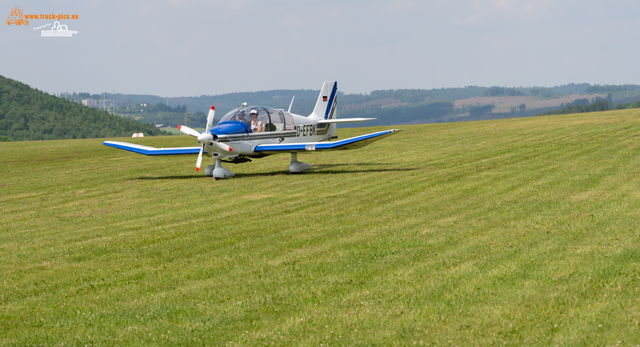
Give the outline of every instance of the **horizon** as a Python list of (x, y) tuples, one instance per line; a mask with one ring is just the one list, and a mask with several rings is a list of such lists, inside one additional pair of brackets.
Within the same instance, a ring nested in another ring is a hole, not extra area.
[[(371, 93), (382, 91), (402, 91), (406, 90), (427, 91), (452, 89), (479, 88), (484, 88), (488, 89), (494, 87), (512, 88), (516, 90), (541, 88), (550, 89), (574, 85), (578, 85), (601, 86), (605, 87), (610, 86), (640, 86), (640, 84), (624, 84), (620, 85), (612, 84), (593, 84), (585, 82), (579, 83), (574, 83), (570, 83), (548, 87), (549, 86), (489, 86), (469, 85), (461, 87), (438, 88), (438, 87), (427, 89), (411, 89), (407, 88), (387, 89), (380, 89), (362, 93), (348, 93), (338, 90), (339, 93), (343, 93), (345, 95), (371, 95)], [(243, 91), (228, 92), (220, 94), (202, 95), (165, 96), (152, 94), (140, 93), (123, 93), (117, 92), (88, 93), (91, 95), (130, 95), (135, 95), (156, 97), (173, 99), (182, 98), (188, 98), (211, 97), (222, 96), (232, 94), (255, 93), (259, 93), (279, 91), (319, 91), (319, 89), (273, 89), (269, 90)], [(66, 93), (72, 95), (75, 93), (77, 95), (89, 92), (79, 92), (74, 91), (70, 92), (63, 92), (56, 94), (50, 94), (56, 96), (60, 96)], [(577, 93), (581, 95), (585, 93)]]

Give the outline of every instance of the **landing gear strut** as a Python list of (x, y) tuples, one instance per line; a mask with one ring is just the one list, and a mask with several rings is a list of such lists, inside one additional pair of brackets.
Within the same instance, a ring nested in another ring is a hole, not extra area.
[(221, 159), (215, 159), (215, 165), (210, 165), (205, 168), (205, 175), (210, 177), (214, 177), (216, 179), (226, 179), (226, 178), (235, 176), (235, 174), (222, 166), (221, 161)]
[(289, 171), (292, 173), (301, 173), (306, 170), (312, 167), (312, 165), (310, 164), (305, 163), (297, 161), (297, 152), (292, 152), (291, 155), (291, 162), (289, 166)]

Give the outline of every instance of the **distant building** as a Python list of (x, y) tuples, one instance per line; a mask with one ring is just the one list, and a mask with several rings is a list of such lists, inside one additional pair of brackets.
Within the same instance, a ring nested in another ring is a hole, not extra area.
[(104, 100), (99, 100), (99, 107), (103, 107), (108, 108), (112, 107), (114, 105), (114, 101), (110, 99), (102, 99)]
[(98, 105), (98, 100), (92, 99), (84, 99), (83, 101), (82, 99), (82, 104), (89, 107), (97, 107)]

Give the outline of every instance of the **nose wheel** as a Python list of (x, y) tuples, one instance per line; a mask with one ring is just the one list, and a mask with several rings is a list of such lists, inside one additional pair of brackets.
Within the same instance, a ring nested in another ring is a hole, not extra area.
[(220, 179), (224, 179), (235, 176), (235, 174), (229, 170), (223, 167), (220, 159), (215, 159), (215, 165), (210, 165), (205, 168), (205, 175), (209, 177), (213, 177), (217, 180)]

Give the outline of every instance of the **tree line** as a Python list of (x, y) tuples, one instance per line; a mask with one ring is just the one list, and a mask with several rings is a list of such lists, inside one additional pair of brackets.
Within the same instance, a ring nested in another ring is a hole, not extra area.
[(610, 109), (609, 101), (604, 99), (599, 100), (589, 104), (581, 104), (569, 105), (557, 110), (551, 110), (538, 115), (550, 115), (567, 114), (582, 113), (593, 112), (606, 111)]
[(595, 85), (593, 86), (588, 86), (586, 89), (587, 93), (612, 93), (622, 91), (631, 91), (640, 90), (640, 85)]
[(514, 88), (508, 88), (502, 87), (495, 86), (488, 88), (484, 93), (485, 96), (521, 96), (526, 95), (522, 92)]

